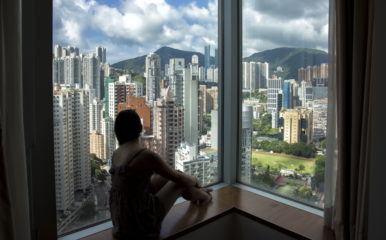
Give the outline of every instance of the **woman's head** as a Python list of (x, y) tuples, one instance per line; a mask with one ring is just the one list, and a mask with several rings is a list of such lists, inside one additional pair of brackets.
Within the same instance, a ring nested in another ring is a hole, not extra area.
[(136, 112), (135, 110), (126, 110), (119, 112), (116, 118), (115, 123), (115, 128), (114, 128), (116, 136), (120, 145), (130, 141), (138, 138), (140, 135), (142, 131), (142, 124), (140, 118)]

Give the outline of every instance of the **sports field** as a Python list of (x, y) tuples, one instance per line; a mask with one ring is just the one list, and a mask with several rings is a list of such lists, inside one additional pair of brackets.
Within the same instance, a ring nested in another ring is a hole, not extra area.
[(260, 164), (264, 170), (269, 164), (271, 169), (287, 169), (294, 170), (298, 168), (301, 164), (304, 165), (304, 169), (301, 173), (307, 174), (314, 175), (315, 159), (308, 159), (300, 158), (295, 156), (291, 156), (278, 154), (272, 154), (265, 152), (258, 152), (254, 151), (252, 154), (252, 159), (253, 157), (252, 163), (257, 169)]

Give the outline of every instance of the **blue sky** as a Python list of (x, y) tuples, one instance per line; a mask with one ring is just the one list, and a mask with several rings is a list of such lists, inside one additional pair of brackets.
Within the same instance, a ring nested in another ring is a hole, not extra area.
[[(65, 46), (71, 45), (79, 47), (82, 53), (92, 52), (99, 45), (106, 47), (108, 62), (113, 63), (122, 60), (146, 54), (163, 46), (168, 46), (183, 50), (203, 51), (205, 45), (211, 44), (213, 50), (217, 43), (217, 0), (74, 0), (53, 0), (53, 43)], [(327, 50), (328, 14), (328, 0), (288, 0), (284, 1), (276, 0), (243, 0), (243, 7), (243, 55), (246, 56), (259, 51), (280, 47), (309, 47)]]

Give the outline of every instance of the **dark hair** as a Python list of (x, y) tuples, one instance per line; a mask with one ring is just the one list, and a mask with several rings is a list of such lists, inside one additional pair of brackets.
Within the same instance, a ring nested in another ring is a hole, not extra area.
[(114, 131), (120, 145), (135, 139), (139, 137), (142, 130), (143, 129), (141, 121), (139, 116), (136, 112), (135, 110), (124, 110), (120, 112), (119, 112), (116, 118), (115, 123)]

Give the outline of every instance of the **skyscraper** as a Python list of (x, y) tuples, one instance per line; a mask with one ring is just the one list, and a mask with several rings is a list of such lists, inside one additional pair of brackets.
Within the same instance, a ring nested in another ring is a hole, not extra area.
[(219, 61), (218, 48), (215, 48), (215, 67), (218, 68), (219, 66)]
[(87, 89), (92, 89), (93, 94), (96, 94), (92, 97), (96, 97), (97, 99), (101, 99), (101, 92), (100, 87), (101, 89), (100, 80), (100, 62), (97, 57), (93, 54), (89, 54), (84, 57), (82, 61), (83, 62), (82, 66), (83, 78), (83, 87)]
[(279, 111), (282, 104), (281, 101), (279, 94), (282, 93), (283, 81), (279, 76), (279, 78), (273, 74), (272, 78), (268, 79), (267, 85), (268, 89), (267, 90), (267, 110), (272, 116), (272, 128), (277, 128), (278, 114)]
[(80, 57), (75, 55), (76, 54), (72, 54), (63, 58), (64, 60), (64, 83), (67, 84), (73, 85), (77, 84), (80, 88), (82, 87), (81, 76), (82, 72), (81, 71), (81, 59)]
[(90, 131), (90, 153), (92, 153), (96, 155), (99, 158), (103, 160), (107, 160), (106, 159), (104, 148), (104, 137), (101, 133), (96, 131), (92, 131), (91, 133)]
[(211, 64), (210, 63), (210, 45), (206, 45), (208, 46), (205, 46), (204, 53), (204, 63), (205, 69), (208, 69), (209, 68)]
[(251, 173), (252, 151), (252, 143), (253, 123), (252, 125), (253, 117), (253, 110), (252, 106), (247, 105), (243, 105), (242, 112), (242, 122), (241, 145), (241, 159), (239, 172), (240, 176), (240, 180), (245, 183), (250, 183), (251, 179)]
[(162, 89), (162, 97), (154, 102), (154, 117), (153, 132), (155, 139), (159, 142), (160, 150), (160, 154), (174, 169), (175, 152), (177, 148), (184, 139), (184, 114), (183, 107), (176, 104), (175, 100), (169, 88), (165, 89)]
[(53, 97), (54, 117), (54, 142), (55, 150), (54, 154), (55, 164), (55, 180), (57, 188), (56, 193), (56, 202), (58, 210), (65, 210), (70, 207), (74, 200), (74, 191), (79, 190), (85, 191), (91, 185), (91, 169), (88, 157), (89, 151), (89, 100), (88, 91), (76, 89), (62, 89), (57, 85), (54, 89)]
[(54, 58), (52, 61), (52, 66), (53, 80), (52, 80), (54, 84), (63, 84), (65, 83), (64, 76), (65, 75), (64, 72), (65, 71), (64, 66), (64, 59), (58, 58)]
[(90, 108), (89, 112), (90, 120), (89, 127), (90, 125), (90, 132), (95, 131), (96, 131), (99, 133), (100, 133), (102, 128), (101, 125), (102, 120), (103, 116), (103, 107), (104, 105), (102, 100), (93, 99), (91, 103), (90, 104)]
[(99, 47), (96, 47), (96, 55), (100, 63), (106, 63), (106, 48), (101, 46), (97, 46)]
[(283, 109), (288, 109), (293, 108), (292, 103), (293, 92), (292, 85), (291, 81), (285, 80), (283, 84), (283, 88), (282, 105)]
[(256, 83), (255, 84), (256, 88), (267, 88), (267, 83), (269, 76), (269, 63), (265, 62), (257, 62), (258, 68), (258, 78)]
[(154, 101), (160, 97), (160, 93), (161, 69), (161, 61), (160, 56), (155, 53), (150, 53), (146, 58), (145, 72), (146, 84), (146, 99), (149, 105), (152, 106)]
[(250, 63), (248, 62), (243, 62), (242, 65), (242, 89), (245, 90), (250, 90), (251, 86), (250, 79)]
[(183, 71), (185, 67), (185, 59), (181, 58), (171, 58), (169, 61), (169, 71), (168, 69), (169, 77), (169, 85), (172, 92), (176, 100), (176, 103), (182, 105), (184, 101), (184, 78)]
[(108, 165), (111, 166), (111, 161), (112, 155), (114, 151), (116, 148), (116, 140), (114, 132), (114, 119), (110, 117), (107, 117), (102, 119), (102, 134), (104, 138), (103, 140), (104, 142), (104, 155), (107, 161), (108, 161)]
[(318, 142), (321, 138), (325, 138), (327, 135), (327, 114), (328, 100), (329, 99), (326, 98), (322, 99), (317, 99), (313, 100), (313, 115), (312, 130), (313, 140), (314, 142)]
[(299, 107), (294, 109), (285, 109), (280, 112), (280, 114), (284, 121), (283, 134), (283, 140), (289, 143), (296, 143), (300, 142), (311, 143), (312, 137), (313, 115), (311, 110), (307, 108), (303, 108)]
[(198, 147), (198, 77), (199, 79), (198, 72), (198, 68), (199, 64), (197, 55), (192, 55), (192, 63), (188, 67), (184, 69), (184, 83), (185, 87), (184, 92), (184, 135), (185, 143), (186, 141), (189, 145)]

